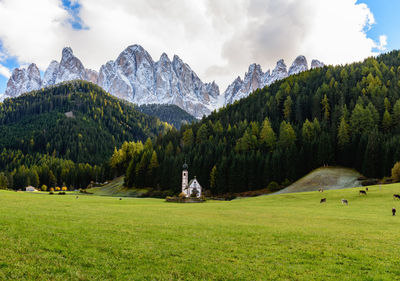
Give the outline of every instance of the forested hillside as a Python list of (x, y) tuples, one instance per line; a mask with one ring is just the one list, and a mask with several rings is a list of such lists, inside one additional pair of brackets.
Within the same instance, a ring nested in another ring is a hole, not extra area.
[(179, 192), (181, 168), (186, 158), (189, 165), (190, 178), (196, 175), (203, 187), (217, 194), (265, 188), (272, 182), (288, 183), (299, 178), (315, 168), (324, 165), (342, 165), (354, 168), (369, 177), (381, 177), (389, 175), (393, 164), (400, 159), (400, 52), (394, 51), (376, 58), (368, 58), (363, 62), (343, 66), (319, 68), (292, 76), (253, 93), (249, 97), (224, 108), (195, 124), (182, 127), (180, 131), (171, 131), (144, 146), (137, 146), (135, 152), (124, 156), (123, 149), (113, 155), (123, 159), (124, 165), (119, 165), (116, 160), (114, 167), (120, 174), (127, 173), (126, 181), (128, 185), (138, 187), (149, 186)]
[(185, 111), (176, 105), (168, 104), (146, 104), (148, 105), (143, 105), (136, 107), (140, 111), (148, 115), (158, 117), (159, 119), (172, 125), (174, 125), (175, 128), (180, 129), (181, 126), (185, 124), (189, 124), (196, 120), (196, 118)]
[(146, 115), (136, 110), (134, 106), (121, 101), (113, 97), (96, 85), (82, 81), (73, 81), (26, 94), (14, 99), (6, 99), (0, 106), (0, 171), (8, 177), (9, 187), (22, 188), (29, 184), (37, 186), (44, 184), (48, 185), (63, 184), (85, 187), (92, 180), (101, 180), (106, 177), (108, 161), (115, 147), (121, 146), (123, 142), (130, 140), (143, 141), (165, 132), (172, 127), (154, 117)]

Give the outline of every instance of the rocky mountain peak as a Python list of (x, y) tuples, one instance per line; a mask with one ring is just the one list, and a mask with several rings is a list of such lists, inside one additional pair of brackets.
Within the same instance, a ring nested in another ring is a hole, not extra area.
[[(115, 60), (102, 65), (99, 72), (85, 68), (81, 61), (76, 57), (70, 47), (63, 48), (60, 62), (52, 61), (44, 73), (43, 81), (40, 77), (40, 72), (35, 64), (31, 64), (27, 69), (19, 68), (15, 69), (7, 84), (6, 92), (0, 98), (15, 97), (23, 93), (62, 82), (76, 79), (85, 80), (96, 83), (111, 94), (125, 100), (138, 104), (175, 104), (198, 118), (208, 114), (223, 104), (228, 104), (245, 97), (255, 90), (271, 84), (288, 76), (307, 70), (307, 59), (303, 56), (298, 56), (290, 67), (289, 72), (283, 59), (279, 60), (271, 73), (270, 69), (264, 73), (260, 65), (255, 63), (250, 65), (242, 80), (239, 76), (229, 85), (223, 95), (220, 95), (220, 90), (215, 81), (208, 83), (203, 83), (197, 74), (179, 56), (174, 55), (172, 61), (165, 52), (160, 56), (159, 61), (155, 62), (147, 51), (141, 45), (132, 45), (124, 49)], [(322, 67), (323, 63), (313, 59), (310, 68)]]
[(289, 76), (300, 73), (301, 72), (306, 71), (308, 70), (308, 66), (306, 58), (302, 55), (299, 55), (294, 61), (289, 69), (288, 74)]
[(162, 53), (162, 55), (160, 57), (159, 62), (166, 62), (171, 63), (171, 62), (167, 54), (166, 53)]
[(287, 67), (283, 59), (281, 59), (276, 63), (276, 67), (272, 70), (270, 77), (267, 82), (267, 85), (269, 85), (278, 80), (280, 80), (286, 78), (288, 75), (287, 71)]
[(27, 69), (23, 68), (18, 68), (14, 69), (10, 78), (8, 81), (6, 90), (4, 94), (5, 97), (16, 97), (23, 93), (32, 91), (40, 89), (42, 84), (39, 70), (36, 65), (37, 64), (31, 63)]
[(69, 60), (73, 57), (74, 57), (72, 49), (69, 47), (64, 47), (62, 51), (62, 57), (61, 61), (63, 61), (61, 62)]
[(311, 63), (311, 69), (319, 68), (320, 67), (324, 67), (324, 63), (319, 61), (320, 60), (313, 59)]
[(73, 50), (69, 47), (65, 47), (62, 51), (62, 56), (57, 73), (55, 84), (66, 81), (74, 80), (76, 79), (87, 80), (87, 75), (86, 70), (82, 63), (78, 58), (73, 55)]

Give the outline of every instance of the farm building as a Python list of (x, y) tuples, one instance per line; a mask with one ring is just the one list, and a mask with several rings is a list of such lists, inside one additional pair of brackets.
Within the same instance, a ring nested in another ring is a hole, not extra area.
[(27, 192), (33, 192), (38, 191), (32, 186), (27, 186), (26, 189)]

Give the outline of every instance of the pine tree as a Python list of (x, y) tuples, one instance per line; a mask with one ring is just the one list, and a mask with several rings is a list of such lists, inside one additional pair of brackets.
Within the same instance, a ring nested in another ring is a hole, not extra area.
[(349, 126), (346, 121), (344, 117), (342, 117), (338, 129), (338, 134), (337, 139), (338, 137), (338, 143), (339, 147), (343, 148), (345, 146), (350, 143), (350, 137)]
[(290, 121), (290, 117), (292, 110), (292, 102), (293, 104), (291, 97), (289, 96), (288, 95), (284, 103), (284, 107), (283, 112), (285, 120)]
[(268, 118), (265, 118), (265, 119), (263, 122), (262, 128), (260, 134), (260, 143), (270, 151), (272, 151), (275, 147), (277, 138), (275, 133), (270, 124), (270, 122)]
[(325, 93), (324, 97), (321, 102), (323, 115), (324, 119), (324, 120), (328, 121), (330, 116), (330, 107), (327, 95)]

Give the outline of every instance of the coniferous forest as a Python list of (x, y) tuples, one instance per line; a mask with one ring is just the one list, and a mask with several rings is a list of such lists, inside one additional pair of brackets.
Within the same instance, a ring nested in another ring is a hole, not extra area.
[(166, 123), (135, 110), (134, 106), (113, 97), (94, 84), (82, 81), (75, 81), (29, 93), (13, 99), (6, 99), (0, 106), (0, 187), (5, 187), (18, 189), (31, 185), (38, 187), (43, 185), (50, 186), (64, 185), (84, 188), (92, 181), (101, 181), (112, 178), (108, 163), (115, 147), (121, 146), (124, 141), (135, 140), (146, 140), (172, 128)]
[(182, 164), (186, 161), (189, 165), (189, 177), (197, 176), (204, 189), (210, 190), (214, 194), (220, 194), (259, 189), (278, 184), (286, 185), (300, 178), (315, 168), (325, 165), (341, 165), (355, 168), (367, 177), (380, 178), (389, 175), (394, 163), (400, 159), (400, 51), (394, 51), (374, 58), (368, 58), (364, 62), (341, 66), (327, 66), (298, 74), (256, 91), (248, 97), (211, 114), (195, 124), (184, 126), (178, 131), (173, 130), (146, 143), (126, 143), (124, 147), (114, 153), (111, 164), (116, 174), (126, 174), (125, 183), (131, 187), (151, 187), (169, 191), (176, 194), (180, 192), (180, 178)]
[(315, 168), (325, 165), (339, 165), (355, 168), (367, 177), (378, 178), (389, 176), (393, 166), (400, 158), (400, 52), (394, 51), (362, 62), (343, 66), (326, 66), (294, 75), (255, 92), (248, 97), (225, 107), (198, 122), (183, 126), (178, 130), (154, 117), (141, 113), (128, 103), (118, 100), (91, 83), (76, 81), (29, 93), (14, 99), (7, 99), (0, 106), (0, 172), (0, 186), (21, 188), (27, 185), (62, 185), (84, 187), (91, 181), (101, 181), (125, 174), (125, 184), (132, 188), (149, 187), (167, 193), (180, 193), (181, 168), (185, 160), (189, 165), (190, 178), (196, 176), (204, 188), (215, 194), (224, 194), (286, 185), (300, 178)]

